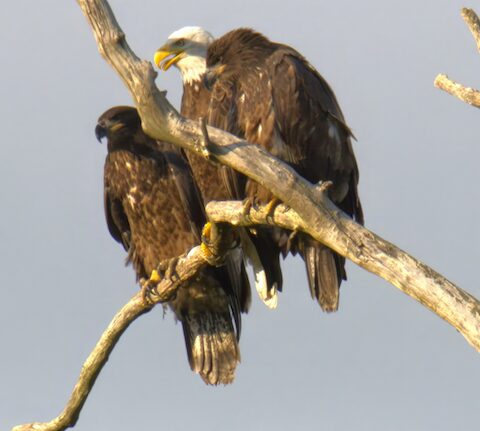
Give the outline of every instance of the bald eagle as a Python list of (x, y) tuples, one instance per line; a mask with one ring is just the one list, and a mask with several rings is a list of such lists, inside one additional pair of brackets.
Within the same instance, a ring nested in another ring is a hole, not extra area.
[[(165, 72), (173, 65), (180, 70), (183, 82), (183, 93), (181, 107), (181, 114), (186, 117), (195, 120), (208, 117), (211, 93), (206, 87), (204, 81), (206, 69), (206, 56), (208, 47), (214, 40), (212, 35), (200, 27), (190, 26), (176, 31), (169, 36), (165, 44), (157, 50), (154, 56), (154, 63)], [(276, 291), (282, 289), (282, 275), (280, 266), (279, 257), (281, 251), (278, 245), (278, 241), (271, 228), (260, 228), (253, 235), (251, 231), (240, 230), (242, 246), (254, 269), (257, 290), (261, 298), (269, 307), (274, 308), (277, 304), (277, 298)], [(212, 200), (244, 199), (245, 195), (245, 188), (246, 178), (238, 174), (231, 169), (221, 165), (215, 165), (204, 158), (191, 152), (186, 152), (187, 157), (204, 200), (205, 204)], [(229, 130), (235, 134), (240, 134), (240, 130)]]
[[(272, 42), (260, 33), (244, 28), (229, 32), (209, 45), (207, 53), (207, 81), (212, 90), (209, 111), (209, 123), (245, 138), (249, 142), (260, 145), (274, 155), (290, 165), (302, 176), (313, 184), (323, 181), (330, 181), (334, 184), (329, 191), (330, 198), (345, 212), (362, 225), (364, 218), (357, 188), (359, 173), (351, 142), (352, 134), (345, 120), (332, 89), (308, 61), (294, 49), (288, 46)], [(317, 299), (322, 309), (328, 312), (338, 310), (339, 286), (346, 277), (344, 258), (305, 234), (300, 234), (292, 246), (292, 253), (299, 253), (305, 261), (311, 295)], [(273, 198), (272, 193), (249, 179), (246, 185), (246, 194), (256, 202), (267, 203)]]
[[(138, 279), (149, 278), (160, 262), (177, 257), (200, 243), (202, 225), (205, 221), (204, 209), (188, 165), (181, 152), (175, 146), (161, 142), (155, 142), (142, 131), (140, 118), (135, 108), (124, 106), (117, 106), (108, 110), (100, 116), (95, 130), (98, 140), (105, 136), (108, 141), (108, 150), (104, 170), (104, 202), (107, 225), (112, 237), (123, 245), (128, 254), (127, 261), (132, 263)], [(235, 263), (234, 259), (227, 257), (226, 266), (216, 268), (207, 266), (196, 277), (180, 287), (175, 298), (169, 304), (176, 317), (182, 324), (190, 366), (208, 385), (227, 384), (233, 381), (235, 368), (240, 359), (238, 343), (241, 323), (240, 313), (248, 310), (250, 289), (244, 267)]]

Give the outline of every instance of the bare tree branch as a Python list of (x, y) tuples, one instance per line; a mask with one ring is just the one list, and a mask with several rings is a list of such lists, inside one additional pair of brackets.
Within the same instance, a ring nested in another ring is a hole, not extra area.
[(14, 427), (11, 431), (27, 431), (31, 430), (46, 431), (53, 431), (62, 430), (74, 426), (78, 419), (81, 410), (101, 370), (107, 361), (110, 354), (122, 334), (137, 317), (147, 312), (151, 309), (151, 305), (148, 305), (143, 299), (142, 293), (138, 293), (117, 313), (103, 334), (95, 347), (88, 357), (83, 366), (79, 377), (68, 402), (61, 414), (50, 422), (42, 423), (38, 422), (21, 425)]
[[(434, 271), (391, 244), (354, 222), (345, 215), (325, 196), (324, 189), (313, 186), (300, 177), (290, 168), (261, 149), (218, 129), (208, 127), (209, 147), (209, 157), (243, 173), (269, 189), (292, 209), (281, 206), (277, 207), (273, 215), (274, 223), (292, 230), (303, 230), (355, 263), (387, 280), (423, 304), (458, 329), (471, 345), (480, 351), (480, 305), (477, 300), (445, 279)], [(138, 59), (126, 43), (125, 36), (118, 25), (106, 0), (77, 0), (92, 28), (101, 54), (112, 65), (129, 89), (141, 116), (144, 130), (155, 139), (168, 141), (200, 154), (205, 153), (204, 136), (201, 124), (182, 118), (157, 88), (154, 82), (155, 74), (150, 63)], [(47, 423), (32, 423), (15, 427), (12, 431), (41, 430), (62, 430), (74, 425), (85, 400), (116, 342), (131, 322), (151, 308), (140, 292), (116, 315), (84, 365), (78, 382), (64, 411), (55, 419)], [(205, 264), (205, 253), (201, 247), (196, 247), (177, 262), (175, 280), (165, 279), (157, 287), (155, 302), (167, 301), (179, 285), (197, 272), (200, 267)], [(246, 224), (248, 219), (242, 216), (243, 207), (237, 202), (223, 203), (210, 203), (207, 210), (213, 221)], [(264, 210), (252, 208), (249, 216), (254, 223), (269, 223)]]
[(312, 227), (307, 220), (292, 209), (283, 205), (277, 206), (273, 215), (269, 214), (265, 207), (252, 208), (247, 215), (241, 202), (211, 202), (206, 206), (209, 219), (216, 223), (229, 222), (237, 226), (249, 226), (257, 224), (273, 224), (294, 231), (300, 230), (309, 234), (316, 239), (329, 245), (334, 243), (341, 254), (357, 264), (389, 281), (405, 293), (417, 300), (455, 327), (467, 340), (471, 345), (480, 351), (480, 304), (478, 300), (452, 283), (429, 267), (392, 244), (384, 240), (377, 235), (354, 222), (345, 214), (339, 210), (333, 210), (336, 225), (335, 229), (324, 228), (320, 229)]
[[(480, 108), (480, 91), (470, 87), (467, 87), (450, 79), (444, 74), (438, 74), (434, 81), (434, 86), (442, 90), (475, 107)], [(472, 9), (464, 8), (462, 10), (462, 16), (467, 24), (477, 44), (477, 48), (480, 53), (480, 19)]]
[(463, 18), (467, 24), (476, 42), (478, 51), (480, 52), (480, 20), (476, 13), (475, 13), (473, 9), (463, 8), (461, 13)]
[[(75, 425), (78, 419), (81, 410), (101, 370), (108, 360), (110, 354), (121, 336), (132, 322), (141, 315), (149, 311), (152, 307), (152, 302), (145, 300), (143, 292), (139, 292), (116, 314), (83, 365), (80, 375), (67, 404), (59, 416), (49, 422), (37, 422), (25, 424), (14, 427), (11, 431), (57, 431), (64, 430)], [(206, 265), (205, 255), (200, 246), (196, 246), (189, 253), (180, 257), (175, 268), (175, 279), (165, 278), (157, 285), (154, 302), (166, 302), (170, 300), (180, 285), (194, 276), (202, 266)]]
[(466, 87), (461, 84), (456, 82), (452, 80), (447, 76), (443, 74), (439, 74), (435, 79), (434, 83), (435, 87), (445, 91), (450, 94), (456, 97), (462, 101), (471, 105), (475, 107), (480, 108), (480, 91), (470, 87)]
[[(480, 351), (480, 322), (479, 315), (480, 305), (475, 299), (440, 276), (432, 270), (404, 253), (396, 247), (355, 223), (341, 212), (318, 187), (312, 185), (296, 174), (294, 170), (264, 151), (260, 146), (251, 144), (219, 129), (208, 127), (210, 158), (238, 170), (266, 187), (297, 213), (308, 233), (340, 254), (347, 257), (369, 271), (378, 275), (405, 291), (407, 286), (410, 295), (449, 322), (462, 333), (471, 345)], [(142, 117), (143, 126), (147, 133), (154, 138), (167, 140), (198, 154), (204, 152), (202, 127), (199, 123), (185, 119), (178, 114), (156, 87), (154, 80), (155, 73), (149, 63), (138, 59), (127, 45), (108, 5), (105, 0), (78, 0), (93, 29), (101, 53), (122, 78), (129, 89)], [(465, 302), (474, 301), (475, 308)], [(403, 268), (399, 273), (399, 262)]]

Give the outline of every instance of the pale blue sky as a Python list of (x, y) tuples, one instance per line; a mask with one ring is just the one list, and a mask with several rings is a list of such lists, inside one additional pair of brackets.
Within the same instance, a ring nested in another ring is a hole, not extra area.
[[(245, 316), (241, 343), (242, 359), (234, 386), (209, 388), (188, 367), (181, 328), (169, 314), (163, 320), (160, 307), (136, 321), (119, 342), (86, 404), (75, 429), (129, 431), (134, 429), (261, 430), (319, 429), (330, 430), (477, 430), (480, 419), (480, 357), (455, 330), (394, 287), (350, 263), (347, 282), (342, 286), (341, 309), (336, 315), (325, 315), (310, 298), (301, 261), (290, 259), (285, 262), (285, 290), (275, 313), (265, 309), (255, 297), (251, 313)], [(107, 148), (97, 142), (93, 132), (97, 117), (109, 106), (132, 103), (123, 83), (97, 53), (92, 33), (75, 1), (11, 1), (0, 17), (2, 152), (0, 159), (0, 242), (2, 299), (0, 317), (0, 430), (29, 421), (49, 420), (63, 409), (83, 362), (112, 316), (136, 291), (133, 270), (123, 266), (124, 251), (108, 234), (103, 213), (103, 163)], [(334, 88), (346, 117), (358, 140), (354, 147), (360, 167), (360, 190), (368, 227), (425, 262), (480, 299), (477, 271), (480, 259), (479, 146), (479, 111), (433, 88), (433, 78), (441, 71), (469, 85), (480, 87), (480, 57), (460, 14), (460, 0), (366, 0), (308, 1), (176, 2), (111, 0), (111, 5), (135, 53), (148, 60), (171, 32), (185, 25), (201, 25), (217, 36), (238, 26), (251, 26), (275, 40), (290, 44), (307, 56)], [(169, 99), (178, 106), (181, 85), (178, 72), (173, 68), (157, 77), (157, 83), (168, 90)]]

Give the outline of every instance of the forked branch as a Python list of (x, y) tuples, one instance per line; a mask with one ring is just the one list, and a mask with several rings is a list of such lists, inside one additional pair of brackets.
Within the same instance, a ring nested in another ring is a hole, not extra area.
[[(257, 145), (252, 145), (228, 133), (212, 127), (207, 127), (209, 140), (209, 158), (231, 167), (253, 179), (270, 190), (282, 201), (295, 211), (307, 233), (357, 264), (402, 289), (454, 326), (476, 349), (480, 351), (480, 304), (473, 297), (452, 284), (440, 275), (389, 243), (345, 216), (319, 189), (298, 176), (294, 170), (264, 151)], [(145, 131), (154, 138), (171, 142), (198, 154), (202, 153), (204, 134), (198, 121), (190, 121), (180, 116), (153, 83), (155, 74), (150, 63), (138, 59), (127, 45), (122, 32), (105, 0), (77, 0), (91, 25), (101, 53), (119, 75), (130, 91), (140, 113)]]
[[(435, 79), (434, 84), (436, 87), (441, 89), (463, 101), (480, 109), (480, 91), (470, 87), (467, 87), (450, 79), (444, 74), (439, 74)], [(476, 42), (477, 48), (480, 53), (480, 20), (476, 13), (472, 9), (464, 8), (462, 10), (462, 16), (467, 24)]]
[[(480, 303), (472, 296), (454, 285), (439, 274), (390, 243), (354, 222), (340, 211), (326, 196), (323, 188), (313, 186), (300, 177), (291, 169), (261, 149), (218, 129), (208, 127), (208, 156), (243, 173), (269, 189), (289, 207), (281, 205), (276, 208), (272, 218), (267, 215), (264, 208), (252, 208), (246, 218), (243, 206), (239, 202), (210, 203), (206, 209), (212, 221), (244, 225), (253, 223), (268, 224), (272, 221), (276, 224), (292, 230), (302, 230), (367, 270), (380, 276), (420, 302), (455, 327), (471, 345), (480, 351)], [(157, 88), (154, 82), (155, 73), (150, 63), (139, 60), (127, 45), (124, 34), (118, 25), (106, 0), (77, 0), (92, 27), (100, 52), (120, 76), (129, 89), (141, 116), (144, 130), (155, 139), (168, 141), (200, 154), (205, 132), (200, 124), (181, 117)], [(151, 308), (140, 292), (118, 313), (85, 363), (79, 380), (66, 407), (59, 417), (47, 423), (34, 423), (15, 427), (13, 431), (40, 430), (62, 430), (74, 425), (83, 404), (109, 354), (120, 336), (134, 319)], [(158, 287), (159, 296), (156, 301), (166, 300), (179, 284), (193, 275), (205, 262), (205, 257), (200, 247), (196, 247), (179, 261), (175, 271), (178, 277), (175, 282), (166, 279)]]

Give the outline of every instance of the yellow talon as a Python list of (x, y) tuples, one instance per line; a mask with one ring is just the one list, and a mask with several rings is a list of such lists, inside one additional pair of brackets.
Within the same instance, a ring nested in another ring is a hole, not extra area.
[(203, 254), (207, 259), (212, 257), (213, 255), (212, 253), (206, 244), (202, 242), (200, 246)]
[(212, 225), (212, 223), (211, 222), (207, 222), (204, 226), (202, 230), (202, 237), (209, 238), (211, 233)]
[(149, 282), (157, 283), (161, 281), (161, 278), (157, 270), (153, 269), (150, 276)]
[(278, 198), (274, 197), (267, 203), (267, 204), (265, 208), (266, 217), (269, 218), (273, 218), (274, 213), (277, 206), (278, 206), (282, 203)]

